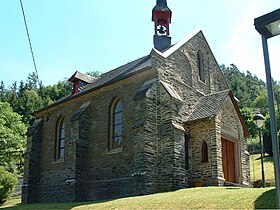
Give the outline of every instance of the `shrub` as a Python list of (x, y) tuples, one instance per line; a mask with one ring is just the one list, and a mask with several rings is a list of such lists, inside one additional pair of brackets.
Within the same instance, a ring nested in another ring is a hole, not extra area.
[[(257, 180), (252, 183), (253, 184), (253, 188), (261, 188), (262, 186), (262, 180)], [(271, 181), (266, 180), (266, 187), (270, 187), (274, 185), (273, 184)]]
[(13, 174), (7, 171), (2, 167), (0, 167), (0, 204), (4, 203), (9, 197), (10, 196), (17, 185), (18, 184), (18, 180), (16, 176), (16, 175)]

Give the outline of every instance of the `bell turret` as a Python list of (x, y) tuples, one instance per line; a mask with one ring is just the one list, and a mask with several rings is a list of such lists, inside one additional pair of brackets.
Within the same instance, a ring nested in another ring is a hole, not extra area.
[(172, 11), (168, 8), (166, 0), (157, 0), (156, 6), (153, 8), (152, 15), (152, 21), (154, 21), (155, 32), (154, 37), (154, 46), (156, 49), (161, 51), (165, 49), (171, 45), (171, 39), (170, 34), (169, 25), (171, 22)]

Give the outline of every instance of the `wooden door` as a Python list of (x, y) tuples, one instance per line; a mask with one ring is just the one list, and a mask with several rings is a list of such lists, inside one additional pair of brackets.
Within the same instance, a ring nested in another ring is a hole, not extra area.
[(231, 182), (236, 182), (235, 162), (235, 146), (234, 142), (223, 139), (222, 140), (222, 166), (225, 180)]

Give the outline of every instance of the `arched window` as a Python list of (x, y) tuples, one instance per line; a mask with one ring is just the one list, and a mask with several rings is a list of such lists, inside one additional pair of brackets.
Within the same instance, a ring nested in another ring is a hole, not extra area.
[(118, 99), (112, 103), (111, 110), (111, 122), (110, 131), (111, 129), (110, 136), (109, 148), (110, 150), (112, 149), (121, 148), (122, 142), (122, 121), (123, 123), (122, 114), (122, 104), (120, 100)]
[(57, 131), (55, 149), (55, 159), (58, 160), (64, 159), (65, 151), (65, 122), (63, 118), (60, 118), (58, 121), (56, 131)]
[(206, 142), (205, 140), (202, 144), (201, 151), (201, 162), (208, 162), (208, 147)]
[(199, 50), (197, 54), (197, 61), (199, 72), (199, 79), (204, 82), (205, 82), (205, 77), (204, 66), (204, 62), (203, 53)]

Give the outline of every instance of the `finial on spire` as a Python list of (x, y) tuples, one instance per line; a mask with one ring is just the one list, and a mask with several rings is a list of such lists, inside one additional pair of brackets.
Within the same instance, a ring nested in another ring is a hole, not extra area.
[(154, 47), (159, 50), (162, 50), (166, 48), (171, 45), (171, 37), (169, 37), (170, 33), (169, 29), (169, 25), (171, 22), (172, 11), (168, 8), (166, 0), (157, 0), (156, 6), (153, 8), (152, 15), (152, 21), (154, 21), (155, 25), (154, 24), (155, 29), (154, 42)]
[(155, 6), (153, 10), (166, 11), (172, 11), (168, 8), (167, 4), (167, 1), (165, 0), (157, 0), (156, 6)]

